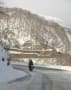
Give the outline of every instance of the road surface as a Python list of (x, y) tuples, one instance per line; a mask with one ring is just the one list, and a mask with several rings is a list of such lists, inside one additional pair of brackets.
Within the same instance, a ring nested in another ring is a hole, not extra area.
[(54, 70), (50, 71), (52, 70), (46, 70), (48, 71), (43, 71), (43, 73), (39, 71), (29, 72), (28, 73), (25, 77), (18, 78), (14, 80), (10, 81), (7, 83), (3, 83), (1, 84), (0, 82), (0, 90), (71, 90), (71, 72), (63, 71), (52, 71)]

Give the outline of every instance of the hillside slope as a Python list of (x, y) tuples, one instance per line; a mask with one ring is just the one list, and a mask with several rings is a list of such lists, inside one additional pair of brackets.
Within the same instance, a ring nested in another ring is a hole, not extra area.
[(35, 14), (33, 14), (30, 12), (22, 9), (12, 8), (8, 9), (10, 8), (1, 8), (0, 11), (0, 37), (1, 43), (4, 43), (4, 45), (9, 47), (12, 48), (19, 48), (23, 49), (24, 48), (29, 49), (29, 48), (34, 50), (35, 49), (43, 49), (52, 48), (63, 53), (67, 53), (71, 54), (71, 49), (70, 51), (71, 45), (71, 29), (63, 26), (55, 22), (56, 21), (46, 20), (45, 18)]

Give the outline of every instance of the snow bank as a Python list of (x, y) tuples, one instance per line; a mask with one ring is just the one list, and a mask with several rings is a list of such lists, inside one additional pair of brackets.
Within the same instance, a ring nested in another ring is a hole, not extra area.
[(35, 65), (35, 68), (37, 68), (45, 70), (60, 70), (71, 71), (71, 67), (70, 66), (66, 66), (54, 65)]
[[(7, 66), (7, 62), (8, 54), (6, 50), (1, 47), (3, 46), (0, 46), (0, 83), (7, 82), (8, 82), (15, 79), (22, 77), (23, 77), (27, 74), (26, 73), (21, 71), (15, 70), (12, 68), (12, 65)], [(2, 61), (2, 58), (6, 59), (4, 60), (6, 61)]]

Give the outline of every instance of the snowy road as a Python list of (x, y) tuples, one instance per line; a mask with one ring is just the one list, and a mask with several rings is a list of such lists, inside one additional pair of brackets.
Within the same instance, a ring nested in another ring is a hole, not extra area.
[[(13, 69), (12, 65), (10, 63), (10, 66), (7, 66), (7, 57), (8, 59), (6, 51), (1, 48), (0, 51), (0, 90), (71, 90), (71, 67), (70, 69), (69, 67), (70, 71), (65, 71), (55, 70), (57, 69), (53, 70), (51, 70), (45, 69), (47, 70), (43, 69), (43, 71), (41, 67), (41, 69), (39, 68), (40, 69), (35, 69), (34, 72), (29, 72), (28, 70), (26, 74), (24, 71), (23, 71)], [(22, 68), (26, 69), (22, 66), (19, 67), (23, 69), (22, 70), (24, 69)], [(2, 58), (6, 59), (3, 61)], [(57, 65), (56, 69), (58, 67)]]
[(44, 71), (43, 73), (36, 71), (38, 72), (34, 72), (30, 73), (27, 77), (26, 75), (24, 79), (24, 77), (18, 79), (11, 82), (5, 83), (7, 84), (2, 84), (2, 86), (0, 86), (0, 90), (71, 90), (71, 72), (61, 71), (49, 71), (51, 70), (47, 71), (48, 72)]

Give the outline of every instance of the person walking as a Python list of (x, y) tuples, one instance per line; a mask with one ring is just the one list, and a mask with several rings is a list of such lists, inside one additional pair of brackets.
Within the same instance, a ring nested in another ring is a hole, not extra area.
[(29, 71), (33, 71), (34, 67), (33, 64), (34, 66), (32, 59), (30, 59), (29, 62), (28, 66), (29, 70)]

